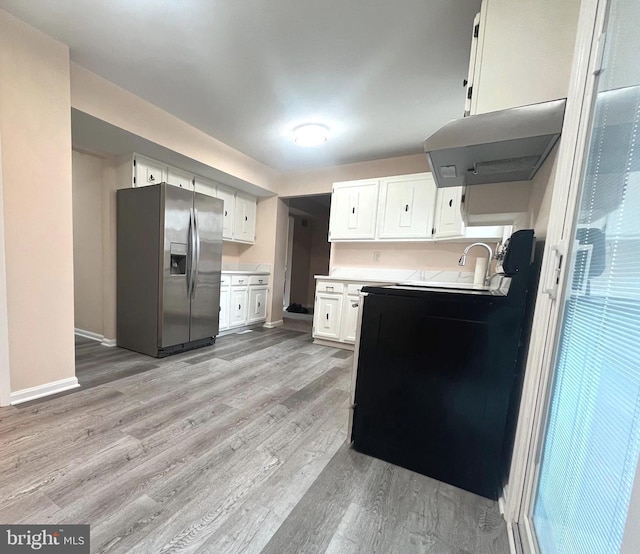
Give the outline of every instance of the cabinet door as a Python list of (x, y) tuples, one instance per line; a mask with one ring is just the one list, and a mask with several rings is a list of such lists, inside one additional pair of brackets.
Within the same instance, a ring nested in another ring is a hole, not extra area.
[(134, 159), (134, 186), (136, 187), (147, 186), (165, 182), (167, 178), (167, 166), (162, 164), (163, 163), (138, 155), (136, 155)]
[(435, 183), (430, 173), (385, 178), (381, 180), (379, 219), (379, 230), (378, 237), (382, 239), (426, 239), (430, 238), (435, 207), (436, 191)]
[(317, 293), (316, 298), (314, 329), (314, 337), (336, 340), (340, 340), (341, 318), (343, 295)]
[(235, 209), (234, 240), (251, 243), (255, 242), (255, 226), (256, 204), (255, 198), (236, 193)]
[(264, 287), (255, 287), (251, 286), (249, 292), (249, 309), (248, 322), (252, 323), (266, 320), (266, 305), (268, 288)]
[(169, 166), (168, 169), (167, 179), (167, 183), (182, 188), (193, 191), (194, 190), (193, 179), (193, 175), (179, 169)]
[(340, 183), (334, 183), (332, 194), (329, 231), (329, 240), (371, 240), (375, 238), (375, 227), (377, 212), (377, 206), (379, 183), (378, 179), (370, 181), (363, 181)]
[(247, 323), (247, 301), (248, 291), (247, 287), (234, 287), (231, 291), (231, 295), (230, 300), (231, 304), (230, 309), (230, 327), (234, 327), (244, 325)]
[(345, 304), (343, 308), (342, 334), (341, 341), (349, 343), (355, 343), (359, 309), (359, 304), (360, 298), (357, 296), (350, 295), (345, 297)]
[(464, 187), (446, 187), (438, 190), (438, 193), (433, 238), (439, 238), (462, 237), (464, 234), (464, 227), (462, 219), (461, 208), (462, 193)]
[(216, 197), (223, 200), (224, 204), (223, 211), (223, 239), (231, 240), (233, 237), (235, 205), (235, 192), (220, 186), (217, 186)]
[(200, 177), (196, 176), (194, 178), (194, 188), (195, 192), (201, 193), (210, 196), (217, 197), (216, 192), (216, 182)]
[(219, 324), (219, 329), (224, 330), (228, 328), (230, 323), (229, 320), (230, 289), (227, 287), (225, 287), (220, 289), (220, 301)]

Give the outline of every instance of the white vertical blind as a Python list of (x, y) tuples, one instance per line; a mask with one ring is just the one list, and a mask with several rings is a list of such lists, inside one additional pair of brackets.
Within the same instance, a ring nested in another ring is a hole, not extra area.
[(560, 553), (593, 554), (618, 552), (622, 541), (640, 447), (640, 3), (636, 0), (611, 0), (607, 29), (607, 45), (592, 118), (589, 152), (584, 170), (580, 203), (574, 234), (574, 245), (558, 350), (551, 404), (532, 519), (542, 554)]

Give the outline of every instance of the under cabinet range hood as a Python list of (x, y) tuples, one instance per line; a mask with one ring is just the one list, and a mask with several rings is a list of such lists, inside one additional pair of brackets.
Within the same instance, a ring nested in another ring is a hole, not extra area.
[(535, 104), (452, 120), (424, 141), (423, 145), (438, 188), (526, 180), (531, 180), (545, 160), (560, 136), (565, 112), (566, 99)]

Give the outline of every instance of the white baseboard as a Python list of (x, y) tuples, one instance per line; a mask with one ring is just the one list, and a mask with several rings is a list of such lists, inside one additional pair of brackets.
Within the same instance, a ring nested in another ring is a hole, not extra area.
[(103, 335), (89, 331), (77, 328), (75, 328), (74, 331), (75, 335), (99, 342), (103, 345), (109, 347), (114, 347), (118, 344), (116, 339), (107, 339)]
[(263, 327), (271, 329), (274, 328), (278, 327), (283, 325), (284, 321), (283, 320), (279, 320), (277, 321), (264, 323)]
[(41, 385), (20, 390), (10, 394), (10, 400), (12, 405), (14, 405), (48, 396), (72, 389), (80, 386), (76, 377), (73, 377), (56, 381)]
[(76, 328), (74, 328), (74, 334), (88, 339), (98, 341), (102, 341), (104, 338), (104, 336), (100, 334), (82, 329)]

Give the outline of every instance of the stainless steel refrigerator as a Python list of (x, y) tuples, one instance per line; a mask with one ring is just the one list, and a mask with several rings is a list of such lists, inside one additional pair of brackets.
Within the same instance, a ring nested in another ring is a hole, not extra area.
[(221, 254), (222, 256), (222, 219), (223, 201), (161, 182), (154, 186), (117, 190), (117, 342), (118, 346), (156, 357), (161, 357), (185, 350), (213, 344), (219, 328)]

